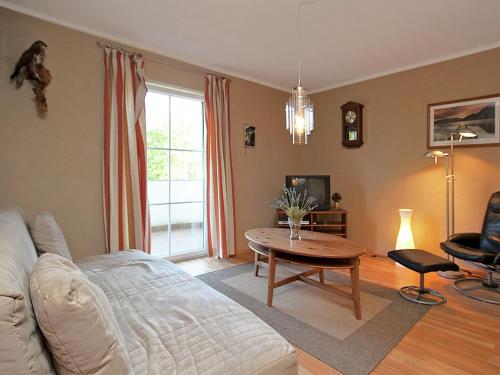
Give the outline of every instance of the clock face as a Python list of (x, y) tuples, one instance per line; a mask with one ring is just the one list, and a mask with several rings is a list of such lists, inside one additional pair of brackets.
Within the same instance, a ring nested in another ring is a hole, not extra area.
[(345, 118), (346, 122), (350, 124), (354, 123), (356, 120), (357, 116), (355, 112), (351, 110), (350, 110), (346, 113)]

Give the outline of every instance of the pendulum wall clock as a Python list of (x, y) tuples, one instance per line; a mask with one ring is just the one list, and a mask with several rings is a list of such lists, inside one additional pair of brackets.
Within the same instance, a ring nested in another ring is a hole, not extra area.
[(342, 143), (345, 147), (354, 148), (358, 148), (363, 145), (362, 130), (362, 113), (363, 105), (359, 103), (353, 102), (350, 101), (341, 106), (342, 114)]

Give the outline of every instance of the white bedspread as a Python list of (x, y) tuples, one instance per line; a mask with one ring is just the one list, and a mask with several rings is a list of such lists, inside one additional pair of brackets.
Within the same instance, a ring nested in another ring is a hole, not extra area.
[(109, 299), (126, 341), (135, 375), (150, 374), (231, 374), (288, 375), (297, 374), (297, 364), (294, 348), (270, 327), (245, 308), (186, 273), (172, 263), (138, 252), (128, 251), (110, 255), (88, 257), (77, 263), (84, 273), (103, 289)]

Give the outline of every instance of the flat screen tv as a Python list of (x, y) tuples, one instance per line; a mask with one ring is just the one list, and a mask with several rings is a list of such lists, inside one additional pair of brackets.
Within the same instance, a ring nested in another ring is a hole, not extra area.
[(306, 189), (308, 196), (312, 196), (317, 199), (316, 204), (317, 206), (315, 210), (330, 210), (330, 175), (291, 175), (286, 177), (286, 187), (295, 189), (297, 193), (303, 193)]

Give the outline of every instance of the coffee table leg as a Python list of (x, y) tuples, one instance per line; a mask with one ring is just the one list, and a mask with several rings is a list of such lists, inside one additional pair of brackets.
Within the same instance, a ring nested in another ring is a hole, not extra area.
[(276, 263), (274, 257), (274, 252), (273, 250), (269, 250), (268, 265), (268, 296), (267, 305), (271, 307), (272, 307), (273, 298), (273, 294), (275, 281), (275, 275)]
[(360, 293), (359, 286), (359, 259), (356, 259), (355, 263), (355, 267), (350, 269), (351, 280), (352, 290), (352, 295), (354, 303), (355, 315), (356, 319), (359, 320), (361, 319)]
[(323, 285), (324, 283), (324, 269), (320, 269), (319, 276), (320, 281)]
[(255, 271), (255, 276), (258, 276), (259, 266), (258, 262), (260, 261), (260, 254), (256, 252), (255, 253), (255, 263), (254, 267)]

